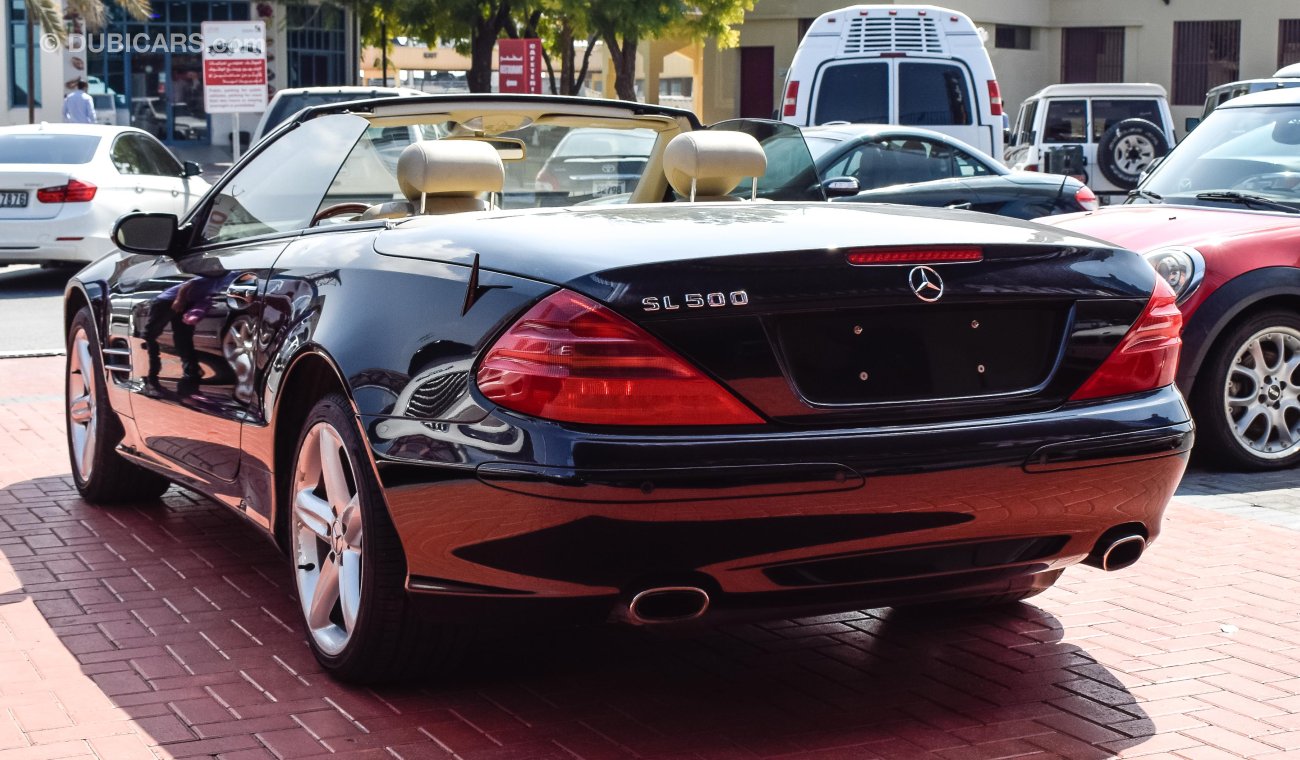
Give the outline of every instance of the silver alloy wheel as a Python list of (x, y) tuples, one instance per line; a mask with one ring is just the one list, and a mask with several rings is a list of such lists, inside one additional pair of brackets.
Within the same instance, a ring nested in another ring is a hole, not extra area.
[(1130, 134), (1120, 139), (1112, 150), (1115, 164), (1125, 172), (1137, 176), (1155, 157), (1155, 147), (1150, 139), (1140, 134)]
[(342, 651), (355, 631), (361, 602), (362, 582), (363, 521), (354, 463), (345, 449), (341, 435), (330, 423), (319, 422), (310, 429), (299, 450), (294, 472), (291, 536), (299, 598), (310, 634), (321, 651), (335, 656)]
[(96, 446), (96, 426), (97, 418), (95, 366), (92, 359), (89, 339), (84, 329), (80, 327), (73, 336), (68, 358), (67, 401), (68, 427), (74, 462), (81, 482), (85, 483), (91, 477), (94, 465), (94, 453)]
[(1229, 426), (1239, 444), (1257, 458), (1273, 460), (1291, 456), (1300, 445), (1300, 331), (1287, 327), (1270, 327), (1256, 333), (1243, 343), (1229, 367), (1224, 391), (1225, 411)]

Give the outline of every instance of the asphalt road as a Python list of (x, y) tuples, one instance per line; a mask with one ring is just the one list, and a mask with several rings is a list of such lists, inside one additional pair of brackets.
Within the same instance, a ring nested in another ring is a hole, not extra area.
[(11, 266), (0, 269), (0, 356), (61, 351), (63, 346), (61, 307), (64, 286), (77, 269), (73, 268), (42, 269), (36, 266)]

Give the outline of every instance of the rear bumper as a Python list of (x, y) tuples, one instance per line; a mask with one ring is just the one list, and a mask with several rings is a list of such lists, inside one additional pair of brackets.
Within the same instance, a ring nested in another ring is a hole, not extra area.
[(47, 219), (0, 219), (0, 264), (55, 262), (89, 263), (101, 257), (114, 247), (108, 236), (111, 220), (100, 220), (96, 214), (65, 210), (57, 216)]
[(1194, 433), (1181, 397), (1172, 387), (1140, 396), (1000, 420), (895, 428), (671, 440), (554, 433), (543, 447), (535, 430), (525, 451), (542, 451), (566, 463), (486, 462), (469, 469), (383, 462), (380, 474), (408, 562), (408, 590), (449, 619), (489, 620), (501, 616), (600, 619), (620, 616), (632, 595), (652, 586), (696, 586), (711, 596), (710, 618), (836, 610), (1011, 592), (1049, 583), (1050, 574), (1083, 560), (1106, 531), (1123, 526), (1154, 541), (1164, 510), (1183, 473)]

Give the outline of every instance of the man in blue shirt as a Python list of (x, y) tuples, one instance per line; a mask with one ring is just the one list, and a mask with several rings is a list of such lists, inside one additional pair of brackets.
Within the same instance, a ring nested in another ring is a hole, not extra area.
[(63, 120), (67, 123), (77, 123), (92, 124), (96, 123), (93, 100), (88, 93), (88, 83), (83, 80), (78, 80), (75, 90), (65, 98), (63, 110)]

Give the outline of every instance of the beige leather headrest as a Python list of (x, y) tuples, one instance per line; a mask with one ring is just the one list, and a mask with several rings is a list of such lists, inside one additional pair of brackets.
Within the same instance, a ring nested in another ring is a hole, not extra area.
[(457, 196), (472, 197), (482, 193), (501, 192), (504, 184), (504, 168), (496, 150), (487, 143), (470, 140), (437, 140), (416, 142), (405, 148), (399, 158), (397, 168), (398, 183), (403, 194), (413, 202), (419, 203), (422, 194), (433, 196)]
[(766, 157), (759, 142), (749, 134), (731, 131), (696, 131), (677, 135), (666, 146), (663, 158), (664, 170), (669, 183), (679, 195), (690, 198), (692, 177), (696, 182), (696, 197), (723, 196), (733, 191), (744, 177), (761, 177), (766, 171)]

